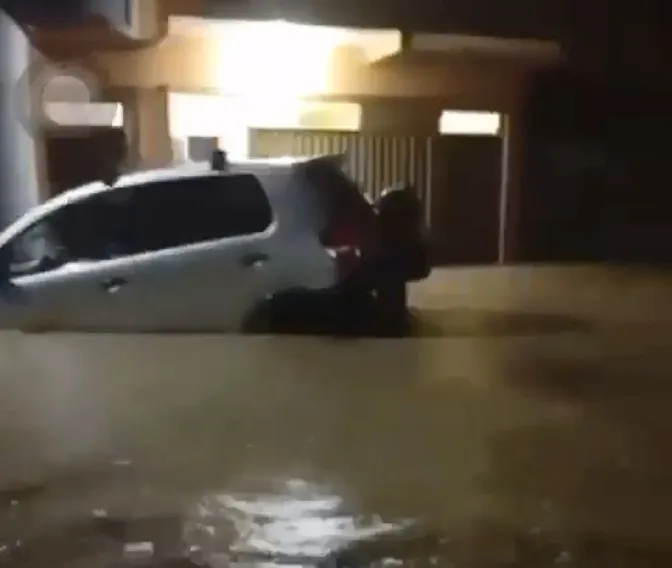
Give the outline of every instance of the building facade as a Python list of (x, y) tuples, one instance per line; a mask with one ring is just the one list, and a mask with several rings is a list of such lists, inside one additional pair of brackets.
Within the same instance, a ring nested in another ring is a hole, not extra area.
[[(547, 39), (561, 37), (564, 31), (531, 24), (546, 21), (530, 12), (514, 26), (492, 27), (494, 21), (461, 4), (450, 4), (452, 32), (478, 31), (478, 36), (427, 29), (429, 33), (399, 33), (396, 47), (372, 48), (373, 43), (346, 41), (330, 57), (328, 77), (322, 87), (301, 94), (313, 105), (298, 123), (236, 122), (236, 112), (224, 110), (224, 101), (241, 95), (240, 83), (247, 81), (246, 94), (277, 95), (271, 107), (281, 103), (287, 83), (304, 82), (300, 76), (284, 82), (281, 75), (295, 69), (302, 52), (319, 52), (317, 39), (297, 48), (294, 60), (277, 60), (287, 43), (275, 37), (275, 48), (256, 49), (256, 67), (275, 57), (275, 71), (244, 80), (225, 69), (227, 31), (216, 18), (292, 16), (291, 6), (281, 13), (259, 12), (245, 2), (123, 1), (81, 0), (62, 12), (38, 11), (38, 0), (22, 0), (20, 9), (2, 13), (4, 52), (2, 72), (3, 105), (2, 220), (5, 225), (33, 203), (96, 173), (80, 169), (82, 163), (97, 164), (110, 154), (111, 132), (122, 133), (127, 144), (126, 168), (150, 167), (171, 162), (190, 145), (205, 148), (213, 141), (230, 145), (231, 131), (244, 127), (247, 151), (260, 155), (348, 150), (359, 180), (372, 193), (401, 176), (417, 184), (426, 206), (428, 221), (447, 261), (465, 263), (504, 262), (551, 258), (545, 243), (562, 239), (564, 248), (578, 225), (572, 200), (583, 199), (582, 183), (567, 182), (570, 166), (555, 167), (560, 159), (569, 165), (586, 136), (578, 131), (570, 136), (560, 131), (573, 121), (571, 117), (543, 130), (549, 97), (530, 90), (531, 78), (546, 75), (563, 61), (558, 44)], [(35, 111), (35, 81), (21, 80), (27, 68), (32, 78), (43, 68), (37, 61), (73, 63), (86, 72), (94, 103), (117, 104), (123, 117), (113, 128), (89, 129), (84, 138), (81, 128), (36, 129), (36, 117), (26, 129), (25, 118)], [(438, 131), (441, 113), (452, 110), (497, 113), (502, 121), (496, 135), (462, 136)], [(343, 126), (344, 120), (318, 106), (326, 103), (358, 106), (356, 126)], [(338, 15), (311, 13), (309, 20), (361, 26), (367, 19), (345, 20), (357, 11), (346, 6)], [(368, 23), (378, 28), (399, 23), (401, 6)], [(99, 151), (103, 158), (72, 161), (71, 157)], [(19, 112), (17, 101), (33, 101)], [(81, 142), (86, 139), (101, 138), (100, 145)], [(553, 196), (539, 189), (558, 186)], [(546, 86), (546, 93), (561, 92), (555, 86)], [(415, 18), (427, 18), (427, 13), (419, 10)], [(572, 100), (570, 87), (563, 101)], [(187, 105), (193, 110), (176, 112)], [(417, 26), (432, 27), (418, 20)]]

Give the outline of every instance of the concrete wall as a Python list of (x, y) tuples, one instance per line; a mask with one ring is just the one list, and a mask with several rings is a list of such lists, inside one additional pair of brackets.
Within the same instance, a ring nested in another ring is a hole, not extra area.
[(427, 101), (423, 102), (403, 101), (396, 100), (394, 101), (377, 101), (373, 103), (367, 103), (362, 106), (361, 125), (361, 130), (365, 132), (378, 133), (405, 134), (436, 135), (442, 109), (441, 105)]
[(29, 82), (20, 80), (31, 62), (31, 49), (28, 40), (23, 32), (4, 11), (0, 11), (0, 227), (5, 227), (28, 209), (39, 202), (37, 167), (35, 142), (25, 124), (30, 118), (30, 101)]

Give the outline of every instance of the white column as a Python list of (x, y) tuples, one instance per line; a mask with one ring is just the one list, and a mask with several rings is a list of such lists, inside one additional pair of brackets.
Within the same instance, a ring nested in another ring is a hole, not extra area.
[(38, 182), (35, 143), (30, 131), (24, 125), (30, 114), (30, 88), (29, 81), (21, 79), (29, 66), (31, 46), (23, 31), (4, 11), (0, 10), (0, 229), (5, 227), (27, 210), (39, 202)]
[(125, 108), (125, 118), (128, 122), (125, 129), (129, 140), (129, 148), (130, 160), (135, 168), (146, 169), (157, 167), (164, 167), (172, 163), (172, 145), (170, 136), (169, 125), (168, 93), (166, 88), (140, 88), (131, 90)]

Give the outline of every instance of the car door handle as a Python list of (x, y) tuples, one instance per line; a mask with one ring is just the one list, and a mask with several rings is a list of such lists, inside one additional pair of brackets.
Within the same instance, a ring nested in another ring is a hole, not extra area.
[(240, 258), (240, 264), (246, 267), (254, 267), (259, 266), (263, 264), (269, 260), (269, 255), (262, 253), (250, 253), (245, 255)]
[(104, 291), (110, 294), (115, 294), (118, 292), (128, 283), (126, 279), (122, 277), (112, 277), (102, 282), (102, 287)]

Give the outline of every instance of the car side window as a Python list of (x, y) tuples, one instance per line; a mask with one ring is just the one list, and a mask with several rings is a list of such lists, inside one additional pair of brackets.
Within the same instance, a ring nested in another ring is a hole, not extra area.
[(111, 192), (102, 192), (72, 203), (66, 204), (50, 213), (13, 238), (8, 244), (7, 252), (9, 259), (10, 276), (15, 277), (41, 273), (56, 269), (68, 263), (107, 260), (126, 256), (132, 253), (129, 241), (129, 233), (134, 224), (133, 205), (133, 187), (129, 191)]
[(100, 199), (96, 196), (84, 201), (66, 205), (50, 213), (19, 234), (8, 244), (9, 270), (12, 277), (41, 273), (56, 269), (67, 263), (88, 260), (101, 260), (109, 257), (114, 233), (107, 230), (112, 224), (101, 215), (105, 213), (101, 206)]
[(103, 192), (77, 202), (66, 205), (51, 213), (18, 235), (9, 244), (10, 276), (15, 277), (46, 272), (72, 262), (107, 260), (231, 237), (263, 232), (273, 221), (272, 209), (265, 192), (257, 178), (251, 175), (219, 175), (210, 177), (174, 180)]
[(134, 226), (125, 232), (130, 240), (129, 247), (136, 253), (162, 250), (238, 236), (250, 235), (262, 232), (272, 223), (272, 210), (265, 192), (258, 179), (251, 175), (217, 175), (211, 177), (184, 179), (148, 184), (138, 189), (133, 209)]

